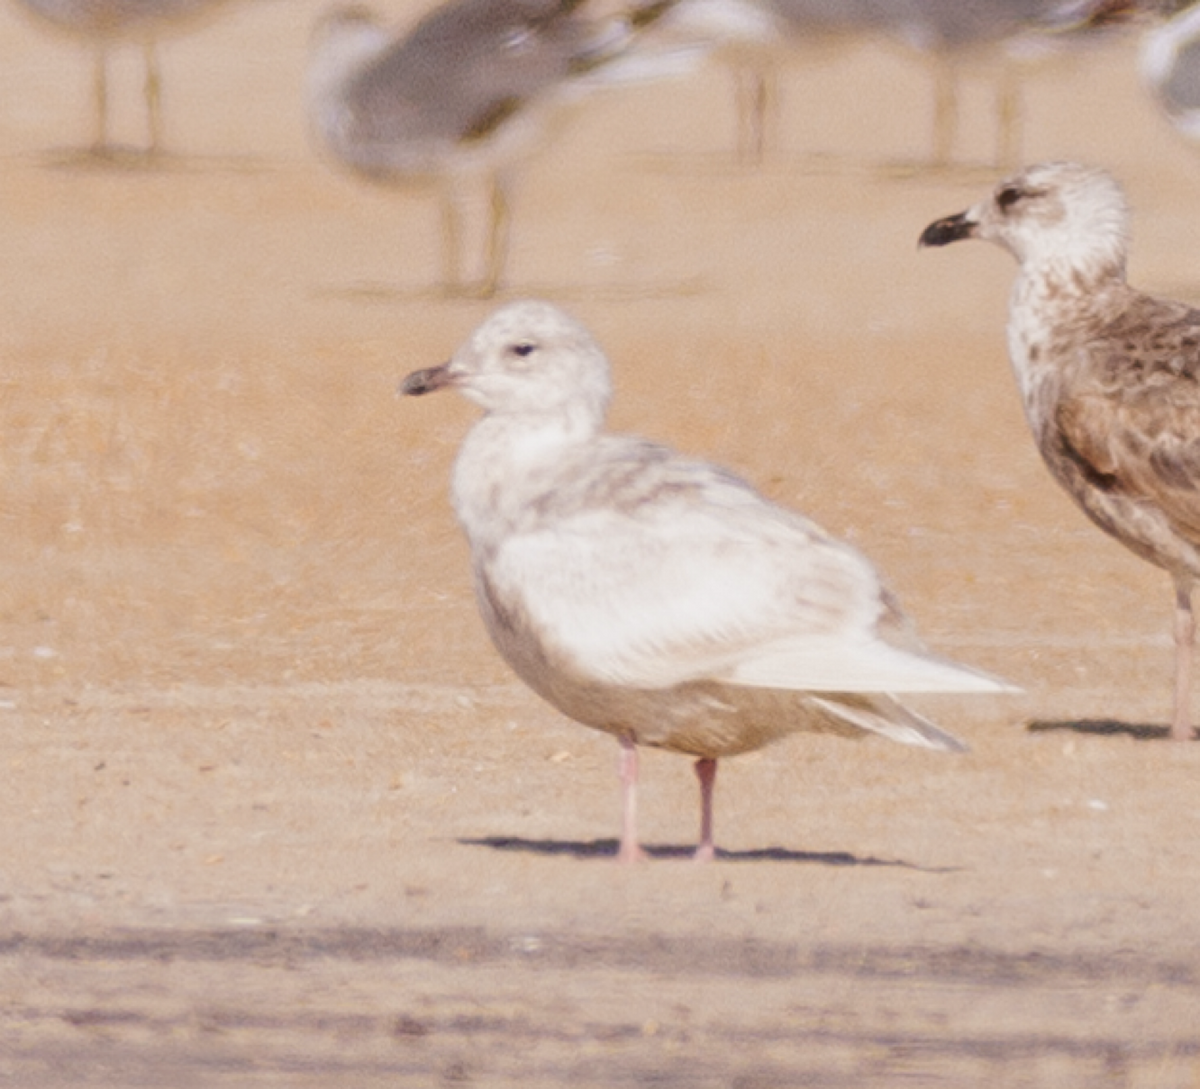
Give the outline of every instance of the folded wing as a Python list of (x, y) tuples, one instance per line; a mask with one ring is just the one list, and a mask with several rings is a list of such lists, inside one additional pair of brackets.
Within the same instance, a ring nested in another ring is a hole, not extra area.
[(704, 678), (749, 686), (825, 692), (977, 692), (1006, 690), (1000, 681), (888, 641), (880, 621), (898, 619), (871, 565), (857, 550), (832, 538), (806, 519), (769, 503), (748, 487), (699, 463), (678, 459), (654, 469), (662, 478), (660, 487), (639, 489), (637, 504), (593, 506), (574, 499), (568, 512), (507, 538), (485, 566), (491, 592), (519, 607), (548, 654), (598, 683), (657, 689)]

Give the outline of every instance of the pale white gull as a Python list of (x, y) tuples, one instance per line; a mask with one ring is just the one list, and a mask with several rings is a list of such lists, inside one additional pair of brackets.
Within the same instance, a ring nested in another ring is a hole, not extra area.
[(584, 327), (548, 302), (524, 301), (500, 308), (478, 328), (446, 364), (410, 374), (401, 387), (407, 395), (454, 387), (485, 410), (462, 444), (453, 475), (453, 505), (470, 544), (478, 605), (499, 653), (531, 688), (570, 718), (618, 737), (625, 808), (619, 857), (630, 861), (639, 855), (636, 827), (636, 746), (647, 745), (693, 755), (701, 786), (701, 832), (697, 858), (713, 857), (712, 791), (717, 759), (755, 749), (797, 731), (869, 734), (949, 752), (963, 749), (962, 743), (896, 701), (889, 692), (1005, 692), (1002, 682), (927, 653), (867, 559), (802, 516), (770, 502), (727, 470), (635, 437), (604, 431), (611, 389), (608, 360)]
[(145, 66), (144, 94), (147, 123), (147, 144), (143, 155), (152, 156), (161, 152), (163, 140), (161, 75), (156, 54), (156, 42), (164, 36), (185, 31), (201, 24), (218, 9), (230, 5), (234, 0), (17, 0), (23, 7), (57, 29), (90, 43), (95, 49), (93, 82), (94, 128), (89, 154), (101, 158), (111, 158), (123, 152), (109, 142), (108, 55), (119, 44), (135, 44), (143, 49)]
[(941, 246), (960, 239), (979, 238), (997, 243), (1015, 256), (1021, 268), (1011, 297), (1007, 334), (1009, 353), (1034, 439), (1052, 475), (1097, 525), (1171, 576), (1175, 589), (1176, 672), (1171, 737), (1191, 739), (1189, 692), (1195, 628), (1191, 599), (1192, 582), (1200, 575), (1200, 310), (1138, 292), (1125, 282), (1129, 210), (1121, 188), (1108, 172), (1074, 163), (1036, 164), (1000, 182), (990, 195), (966, 211), (934, 222), (921, 235), (921, 245)]

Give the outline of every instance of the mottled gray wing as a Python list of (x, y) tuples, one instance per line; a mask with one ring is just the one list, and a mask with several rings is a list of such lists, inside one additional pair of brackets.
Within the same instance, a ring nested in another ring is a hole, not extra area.
[(573, 5), (562, 0), (461, 0), (438, 8), (359, 77), (347, 99), (353, 104), (358, 139), (386, 144), (435, 139), (454, 141), (482, 139), (531, 99), (568, 77), (590, 44), (591, 25), (571, 12)]
[(1084, 348), (1085, 365), (1062, 392), (1055, 420), (1066, 450), (1093, 488), (1155, 503), (1183, 535), (1200, 539), (1200, 311), (1181, 304), (1136, 295), (1134, 304), (1101, 337)]
[(953, 48), (974, 43), (1001, 40), (1037, 23), (1047, 17), (1052, 0), (870, 0), (876, 25), (893, 33), (901, 33), (923, 48)]

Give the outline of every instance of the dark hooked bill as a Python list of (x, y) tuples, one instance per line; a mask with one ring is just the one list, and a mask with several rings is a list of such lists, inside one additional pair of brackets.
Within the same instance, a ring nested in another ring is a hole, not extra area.
[(943, 246), (955, 241), (971, 237), (974, 233), (977, 224), (967, 218), (968, 213), (964, 212), (939, 219), (927, 226), (921, 235), (919, 241), (919, 246)]
[(452, 380), (448, 363), (437, 367), (428, 368), (416, 371), (407, 376), (401, 383), (398, 389), (399, 394), (417, 396), (432, 392), (451, 384)]

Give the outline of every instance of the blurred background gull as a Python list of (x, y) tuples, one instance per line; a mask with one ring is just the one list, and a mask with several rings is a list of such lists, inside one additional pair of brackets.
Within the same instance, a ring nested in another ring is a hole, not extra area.
[[(411, 29), (391, 30), (363, 6), (337, 7), (323, 17), (314, 31), (306, 97), (314, 135), (331, 159), (369, 181), (387, 186), (436, 188), (441, 202), (443, 257), (440, 286), (446, 294), (493, 295), (501, 284), (507, 258), (513, 178), (520, 164), (565, 123), (571, 108), (605, 87), (686, 72), (698, 51), (675, 48), (649, 54), (638, 49), (639, 33), (653, 18), (632, 22), (623, 11), (570, 0), (453, 0), (432, 10)], [(466, 240), (466, 207), (481, 196), (486, 209), (481, 261), (473, 262)]]
[(882, 41), (914, 52), (929, 65), (932, 73), (931, 137), (928, 154), (915, 160), (916, 169), (937, 170), (953, 165), (960, 134), (960, 102), (966, 81), (983, 76), (993, 84), (995, 141), (989, 166), (1006, 170), (1021, 160), (1024, 116), (1022, 85), (1035, 67), (1063, 60), (1071, 51), (1098, 41), (1162, 5), (1129, 0), (657, 0), (644, 0), (643, 9), (657, 13), (661, 33), (685, 42), (705, 43), (733, 75), (736, 118), (735, 154), (742, 163), (758, 165), (777, 143), (781, 118), (780, 69), (789, 64), (823, 64), (866, 42)]
[[(109, 160), (156, 157), (164, 150), (163, 85), (157, 50), (159, 39), (193, 31), (241, 0), (17, 0), (18, 4), (40, 22), (88, 45), (94, 53), (92, 84), (93, 109), (91, 141), (83, 153), (93, 158)], [(114, 144), (110, 139), (109, 61), (113, 51), (124, 44), (139, 48), (144, 58), (145, 143), (141, 148)]]
[(1187, 4), (1160, 25), (1148, 30), (1142, 39), (1139, 66), (1143, 81), (1154, 99), (1179, 134), (1189, 141), (1200, 142), (1200, 5)]

